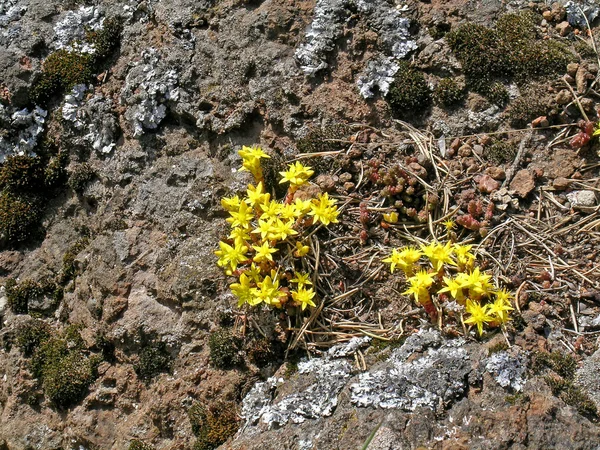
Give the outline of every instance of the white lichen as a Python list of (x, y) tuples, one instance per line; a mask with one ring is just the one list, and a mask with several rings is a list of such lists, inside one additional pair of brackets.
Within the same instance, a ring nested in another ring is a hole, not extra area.
[(19, 0), (2, 0), (0, 3), (0, 27), (6, 27), (10, 23), (19, 20), (27, 10), (27, 7), (19, 4)]
[(520, 392), (523, 388), (526, 382), (527, 359), (525, 355), (521, 354), (517, 356), (512, 355), (506, 351), (502, 351), (493, 354), (486, 362), (486, 371), (492, 374), (497, 383), (504, 388), (508, 387)]
[(573, 26), (587, 28), (588, 23), (591, 25), (596, 18), (600, 16), (600, 6), (596, 0), (585, 0), (576, 2), (574, 1), (569, 1), (564, 5), (567, 13), (567, 21)]
[(466, 376), (470, 370), (469, 357), (463, 346), (465, 341), (459, 340), (444, 343), (439, 349), (428, 349), (424, 355), (410, 362), (405, 362), (411, 348), (416, 348), (415, 343), (409, 343), (408, 347), (399, 349), (389, 360), (390, 365), (384, 369), (360, 374), (359, 381), (350, 386), (350, 398), (352, 403), (361, 407), (371, 407), (387, 409), (400, 409), (413, 412), (417, 407), (425, 407), (437, 411), (441, 405), (454, 399), (463, 394), (466, 388)]
[(157, 50), (150, 48), (142, 53), (142, 61), (132, 67), (126, 78), (124, 87), (121, 94), (121, 101), (128, 106), (125, 116), (133, 126), (135, 136), (141, 136), (145, 129), (156, 129), (167, 114), (167, 102), (179, 100), (179, 91), (178, 87), (179, 75), (175, 69), (165, 67)]
[(362, 346), (370, 342), (370, 337), (354, 338), (347, 343), (335, 346), (322, 358), (316, 358), (303, 361), (298, 364), (298, 374), (313, 378), (312, 383), (302, 391), (274, 400), (276, 388), (283, 383), (282, 379), (271, 378), (262, 383), (257, 383), (243, 401), (242, 416), (245, 420), (247, 425), (256, 425), (260, 420), (270, 428), (283, 425), (289, 422), (296, 423), (302, 423), (306, 420), (330, 416), (337, 406), (339, 394), (351, 376), (352, 366), (347, 360), (338, 358), (352, 355)]
[(75, 11), (68, 11), (62, 19), (55, 25), (54, 29), (55, 37), (52, 44), (55, 49), (61, 49), (83, 53), (94, 53), (95, 50), (93, 46), (85, 42), (86, 30), (96, 31), (102, 28), (104, 19), (98, 6), (91, 6), (87, 7), (83, 6)]
[(8, 156), (23, 155), (35, 156), (33, 150), (37, 144), (38, 139), (43, 132), (47, 111), (39, 107), (35, 107), (32, 111), (26, 108), (19, 110), (15, 110), (9, 107), (0, 104), (0, 121), (3, 131), (0, 135), (0, 162), (3, 162)]
[(62, 116), (64, 120), (72, 122), (75, 128), (79, 129), (83, 128), (84, 124), (78, 114), (78, 110), (85, 95), (87, 88), (86, 84), (78, 84), (73, 87), (70, 93), (65, 96), (65, 102), (62, 108)]
[(347, 8), (348, 0), (317, 0), (314, 12), (314, 19), (307, 29), (305, 35), (305, 42), (298, 47), (295, 53), (295, 56), (301, 68), (306, 75), (314, 75), (319, 71), (328, 67), (327, 56), (335, 49), (335, 41), (341, 36), (346, 18), (348, 14)]
[(406, 18), (402, 17), (401, 10), (392, 6), (386, 0), (357, 0), (356, 5), (359, 11), (366, 15), (370, 28), (377, 32), (380, 39), (384, 46), (384, 51), (395, 58), (400, 59), (405, 58), (409, 53), (417, 48), (416, 42), (410, 38), (409, 25), (410, 27), (410, 20)]
[(393, 81), (395, 75), (400, 66), (390, 57), (380, 57), (368, 62), (366, 68), (358, 77), (357, 82), (361, 95), (365, 98), (373, 98), (378, 92), (384, 96), (388, 94), (389, 88)]
[(393, 7), (384, 0), (357, 0), (356, 5), (359, 11), (365, 16), (370, 28), (377, 32), (379, 38), (383, 45), (382, 53), (368, 62), (365, 69), (358, 77), (357, 82), (361, 95), (365, 98), (371, 98), (375, 96), (377, 89), (383, 96), (387, 95), (390, 86), (399, 67), (397, 61), (406, 57), (409, 53), (417, 48), (416, 42), (411, 38), (409, 30), (410, 20), (402, 17), (401, 11)]

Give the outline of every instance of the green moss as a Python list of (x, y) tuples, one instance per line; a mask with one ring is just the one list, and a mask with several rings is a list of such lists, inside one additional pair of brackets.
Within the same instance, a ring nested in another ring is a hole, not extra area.
[(396, 74), (394, 81), (391, 85), (386, 98), (392, 109), (393, 113), (401, 117), (405, 117), (425, 112), (431, 103), (431, 92), (422, 72), (409, 64), (408, 62), (402, 61), (399, 65), (399, 69)]
[(170, 372), (172, 365), (172, 358), (168, 351), (164, 342), (150, 342), (142, 347), (138, 355), (139, 359), (134, 368), (139, 378), (147, 382), (151, 381), (153, 378), (161, 373)]
[(58, 282), (63, 285), (67, 284), (67, 283), (78, 275), (79, 271), (76, 265), (76, 258), (79, 253), (85, 249), (89, 243), (89, 237), (82, 237), (75, 242), (67, 251), (64, 255), (62, 268), (58, 278)]
[(43, 105), (53, 96), (78, 84), (85, 84), (93, 81), (93, 75), (99, 68), (101, 63), (112, 54), (119, 44), (121, 29), (120, 20), (113, 18), (105, 19), (103, 29), (96, 31), (88, 31), (86, 38), (87, 42), (94, 45), (97, 51), (93, 54), (72, 52), (61, 49), (52, 53), (45, 59), (40, 77), (35, 81), (30, 91), (30, 98), (34, 103)]
[(13, 156), (7, 158), (2, 165), (0, 172), (0, 188), (13, 193), (28, 193), (34, 191), (38, 191), (44, 188), (44, 170), (42, 162), (39, 157), (22, 156)]
[(541, 116), (547, 115), (549, 110), (549, 102), (547, 98), (547, 91), (541, 86), (537, 87), (533, 87), (523, 92), (521, 96), (513, 101), (508, 110), (508, 116), (511, 126), (519, 128), (527, 127), (533, 120)]
[(492, 354), (508, 350), (509, 348), (508, 344), (504, 341), (500, 341), (488, 349), (488, 353), (491, 357)]
[(82, 163), (77, 165), (73, 170), (70, 175), (68, 183), (70, 188), (74, 191), (79, 194), (83, 192), (85, 188), (96, 176), (96, 172), (90, 165), (86, 163)]
[(301, 153), (317, 153), (335, 151), (344, 148), (347, 144), (339, 141), (346, 141), (351, 133), (351, 128), (344, 124), (337, 123), (322, 128), (320, 127), (313, 128), (302, 138), (298, 140), (296, 144), (297, 150)]
[(242, 363), (243, 359), (240, 353), (242, 345), (242, 340), (228, 329), (223, 328), (211, 333), (209, 339), (210, 359), (214, 366), (221, 369), (228, 369), (233, 367)]
[(120, 18), (114, 17), (105, 19), (102, 29), (95, 31), (88, 31), (86, 38), (93, 45), (96, 50), (94, 54), (94, 63), (96, 64), (100, 63), (111, 56), (118, 47), (120, 42), (120, 38), (122, 30), (122, 24)]
[(41, 218), (41, 214), (40, 199), (33, 196), (17, 195), (5, 191), (0, 194), (0, 236), (4, 239), (7, 244), (13, 246), (22, 242), (35, 235), (39, 232), (39, 222)]
[(513, 395), (509, 395), (505, 397), (505, 401), (510, 404), (512, 405), (529, 403), (530, 399), (529, 395), (524, 394), (520, 392), (518, 392)]
[(562, 400), (567, 404), (573, 407), (582, 415), (591, 419), (598, 419), (598, 412), (595, 404), (588, 395), (571, 381), (550, 376), (546, 376), (544, 379), (552, 391), (553, 394)]
[(13, 279), (9, 279), (5, 286), (7, 296), (8, 304), (14, 314), (25, 314), (30, 312), (30, 301), (42, 297), (49, 297), (51, 304), (51, 310), (55, 309), (63, 298), (63, 290), (50, 279), (45, 279), (40, 282), (36, 282), (32, 280), (25, 280), (19, 283)]
[(263, 367), (275, 362), (279, 359), (280, 355), (278, 351), (280, 347), (278, 343), (266, 338), (252, 339), (246, 347), (246, 352), (250, 361), (258, 367)]
[(97, 366), (102, 359), (97, 356), (88, 356), (84, 349), (84, 342), (76, 328), (70, 327), (60, 336), (55, 336), (46, 340), (35, 350), (30, 365), (33, 375), (40, 380), (44, 393), (53, 404), (59, 408), (66, 408), (79, 402), (86, 394), (89, 386), (97, 376)]
[(451, 78), (444, 78), (439, 82), (434, 91), (433, 96), (436, 104), (447, 108), (455, 105), (461, 102), (465, 97), (465, 89), (455, 80)]
[(30, 97), (34, 103), (43, 105), (54, 95), (64, 90), (68, 90), (78, 84), (86, 84), (92, 81), (93, 73), (92, 68), (93, 58), (90, 54), (84, 53), (71, 52), (61, 49), (49, 55), (44, 62), (40, 78), (35, 81), (30, 91)]
[(44, 183), (47, 189), (56, 189), (64, 186), (68, 178), (68, 174), (66, 169), (69, 159), (68, 151), (62, 151), (50, 158), (44, 170)]
[(215, 402), (205, 406), (199, 403), (195, 403), (188, 411), (188, 415), (192, 428), (197, 440), (193, 448), (195, 450), (213, 450), (224, 443), (237, 432), (239, 426), (239, 422), (236, 405), (230, 402)]
[(517, 149), (516, 145), (511, 142), (496, 139), (491, 143), (484, 148), (483, 156), (489, 161), (495, 164), (501, 164), (508, 163), (513, 161), (517, 153)]
[(510, 97), (507, 89), (502, 83), (498, 82), (494, 82), (482, 92), (491, 102), (499, 106), (504, 106), (509, 101)]
[(464, 24), (446, 35), (447, 41), (461, 63), (469, 85), (475, 91), (485, 95), (493, 94), (492, 83), (499, 78), (512, 78), (519, 82), (528, 81), (532, 78), (538, 78), (560, 73), (565, 70), (567, 64), (574, 59), (574, 55), (562, 43), (555, 40), (544, 40), (538, 34), (535, 26), (537, 19), (532, 13), (525, 12), (518, 14), (507, 14), (499, 19), (494, 29), (471, 23)]
[(16, 331), (16, 343), (20, 350), (29, 358), (37, 348), (51, 337), (51, 329), (48, 324), (40, 320), (32, 319), (20, 325)]
[(128, 447), (128, 450), (154, 450), (154, 447), (148, 444), (136, 439), (135, 439), (130, 442), (130, 443)]
[(540, 371), (544, 368), (548, 368), (552, 370), (564, 379), (572, 381), (574, 378), (577, 367), (577, 361), (571, 356), (567, 354), (556, 351), (551, 353), (543, 352), (537, 352), (534, 356), (532, 368), (536, 371)]

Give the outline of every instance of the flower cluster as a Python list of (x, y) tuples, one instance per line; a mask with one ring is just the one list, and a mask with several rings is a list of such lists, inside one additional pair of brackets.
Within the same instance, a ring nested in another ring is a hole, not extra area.
[[(476, 326), (479, 334), (482, 335), (484, 325), (491, 327), (502, 326), (510, 320), (509, 313), (514, 309), (511, 304), (512, 296), (506, 289), (499, 289), (492, 281), (491, 276), (480, 271), (480, 268), (475, 266), (476, 257), (471, 251), (472, 245), (433, 242), (418, 248), (407, 247), (393, 250), (391, 255), (382, 262), (389, 263), (392, 274), (397, 268), (403, 271), (407, 278), (408, 289), (403, 293), (413, 296), (416, 302), (424, 307), (432, 319), (436, 319), (443, 312), (452, 317), (457, 310), (465, 324)], [(462, 311), (466, 311), (468, 317), (463, 320)], [(426, 266), (421, 263), (423, 257), (428, 261)]]
[(303, 310), (308, 306), (315, 306), (314, 298), (316, 294), (302, 258), (310, 252), (309, 242), (305, 239), (306, 231), (312, 226), (319, 224), (327, 225), (338, 222), (339, 211), (335, 199), (330, 198), (326, 192), (315, 198), (307, 199), (293, 195), (314, 173), (312, 169), (297, 162), (288, 166), (288, 171), (280, 172), (281, 177), (280, 183), (289, 183), (288, 193), (283, 201), (277, 201), (265, 189), (261, 165), (261, 159), (270, 157), (258, 147), (243, 147), (239, 154), (242, 158), (242, 170), (248, 171), (254, 176), (256, 184), (248, 186), (245, 197), (235, 196), (221, 199), (222, 206), (229, 214), (227, 220), (231, 228), (228, 238), (219, 243), (219, 250), (214, 252), (218, 257), (217, 263), (228, 275), (237, 277), (238, 281), (230, 285), (231, 291), (238, 299), (238, 307), (247, 304), (254, 306), (264, 303), (272, 307), (299, 306)]

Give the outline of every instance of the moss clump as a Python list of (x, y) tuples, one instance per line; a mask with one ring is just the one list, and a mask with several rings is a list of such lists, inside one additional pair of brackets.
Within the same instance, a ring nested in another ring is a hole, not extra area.
[(447, 108), (455, 105), (461, 102), (465, 97), (465, 89), (455, 80), (451, 78), (444, 78), (439, 82), (434, 91), (433, 96), (436, 104)]
[(8, 304), (14, 314), (27, 314), (31, 308), (30, 302), (35, 299), (46, 297), (50, 299), (50, 307), (45, 309), (53, 310), (57, 307), (63, 296), (62, 288), (49, 279), (45, 279), (40, 282), (36, 282), (32, 280), (25, 280), (19, 283), (13, 279), (9, 279), (5, 285), (7, 296)]
[(15, 193), (29, 193), (33, 191), (37, 191), (44, 188), (44, 170), (42, 162), (39, 157), (22, 156), (13, 156), (7, 158), (2, 165), (0, 172), (0, 188)]
[(192, 428), (193, 433), (198, 438), (192, 450), (213, 450), (224, 443), (237, 432), (239, 425), (239, 419), (236, 410), (236, 405), (231, 402), (215, 402), (206, 406), (196, 403), (188, 410), (188, 415)]
[(37, 157), (23, 156), (10, 157), (5, 160), (0, 169), (0, 233), (3, 237), (4, 243), (10, 246), (15, 246), (33, 236), (40, 231), (39, 223), (41, 218), (42, 208), (45, 199), (48, 198), (54, 188), (59, 187), (64, 180), (61, 175), (66, 163), (67, 154), (63, 152), (53, 156), (46, 155)]
[(61, 49), (49, 55), (43, 63), (42, 73), (39, 79), (35, 82), (30, 91), (30, 97), (35, 104), (45, 104), (52, 96), (61, 91), (70, 89), (77, 84), (86, 84), (92, 81), (93, 74), (92, 67), (93, 58), (90, 54), (73, 52), (68, 51)]
[(34, 84), (30, 92), (30, 98), (34, 103), (43, 105), (54, 95), (62, 91), (70, 89), (77, 84), (85, 84), (93, 81), (93, 75), (99, 68), (101, 63), (112, 54), (119, 44), (120, 33), (122, 28), (119, 20), (115, 18), (105, 20), (103, 28), (97, 31), (88, 31), (86, 38), (88, 43), (94, 45), (96, 51), (92, 54), (67, 51), (62, 49), (52, 53), (47, 57), (43, 64), (41, 76)]
[(244, 361), (241, 355), (242, 340), (228, 329), (223, 328), (211, 333), (209, 340), (210, 358), (213, 365), (220, 369), (227, 369), (240, 364)]
[(258, 367), (264, 367), (277, 361), (279, 357), (277, 350), (279, 346), (278, 343), (266, 338), (253, 339), (247, 346), (246, 352), (250, 361)]
[(346, 140), (352, 131), (347, 125), (338, 123), (321, 128), (322, 127), (317, 127), (312, 129), (302, 138), (297, 141), (296, 146), (300, 153), (317, 153), (335, 151), (342, 149), (346, 144), (340, 141)]
[(138, 362), (134, 365), (134, 369), (140, 379), (148, 382), (161, 373), (170, 372), (172, 365), (172, 359), (170, 354), (167, 350), (166, 346), (164, 342), (150, 342), (142, 348), (138, 354), (139, 358)]
[(514, 143), (503, 140), (493, 140), (491, 144), (487, 145), (484, 149), (484, 157), (489, 161), (495, 164), (502, 164), (507, 163), (513, 161), (517, 153), (517, 148)]
[(431, 105), (431, 92), (423, 73), (408, 63), (403, 61), (399, 64), (400, 66), (398, 71), (386, 97), (394, 113), (402, 118), (414, 114), (423, 113)]
[(59, 408), (66, 408), (80, 401), (85, 395), (89, 386), (97, 376), (97, 366), (101, 359), (96, 356), (87, 356), (84, 350), (84, 342), (76, 328), (70, 326), (62, 336), (52, 337), (45, 341), (35, 350), (31, 362), (31, 369), (34, 376), (40, 380), (44, 392), (50, 401)]
[(77, 256), (89, 243), (89, 237), (82, 237), (75, 242), (66, 252), (63, 257), (63, 264), (58, 280), (60, 284), (64, 285), (77, 276), (79, 272), (77, 268), (75, 260)]
[(597, 407), (587, 394), (580, 389), (580, 387), (575, 385), (572, 381), (558, 378), (549, 375), (544, 378), (554, 395), (562, 400), (567, 404), (574, 407), (580, 414), (591, 419), (596, 419), (598, 415)]
[(68, 183), (69, 187), (74, 191), (79, 194), (83, 192), (85, 188), (96, 176), (96, 172), (88, 163), (84, 163), (76, 166), (70, 175)]
[(573, 380), (574, 378), (577, 367), (577, 361), (570, 355), (556, 351), (551, 353), (541, 352), (536, 353), (533, 362), (533, 367), (534, 371), (539, 371), (545, 368), (551, 369), (561, 377), (568, 380)]
[(582, 415), (591, 419), (597, 419), (598, 413), (596, 406), (586, 393), (581, 388), (575, 384), (575, 376), (577, 368), (577, 361), (570, 355), (556, 351), (551, 353), (543, 352), (537, 352), (534, 356), (532, 363), (532, 369), (538, 373), (546, 369), (550, 369), (553, 373), (547, 374), (544, 379), (554, 394), (567, 404), (574, 407)]
[(16, 344), (26, 357), (30, 357), (37, 348), (51, 337), (51, 329), (48, 324), (40, 320), (32, 319), (20, 325), (16, 331)]
[(15, 245), (22, 242), (35, 235), (39, 229), (38, 225), (41, 218), (41, 209), (40, 200), (34, 196), (16, 195), (10, 192), (5, 191), (0, 194), (0, 234), (6, 243), (10, 245)]
[(499, 82), (493, 83), (483, 92), (492, 103), (500, 106), (504, 106), (509, 101), (510, 97), (508, 91), (504, 85)]
[(154, 447), (148, 444), (136, 439), (135, 439), (130, 442), (130, 443), (128, 447), (128, 450), (154, 450)]
[(102, 29), (95, 31), (88, 31), (86, 38), (94, 47), (96, 51), (93, 56), (94, 60), (93, 59), (94, 64), (100, 63), (111, 56), (118, 47), (122, 30), (122, 24), (120, 19), (116, 17), (112, 17), (106, 19), (103, 23)]
[(508, 350), (509, 348), (508, 344), (505, 342), (501, 341), (488, 348), (488, 355), (492, 356), (492, 354)]
[(533, 77), (542, 77), (560, 73), (574, 57), (563, 44), (554, 40), (545, 40), (540, 37), (535, 27), (536, 18), (532, 13), (524, 12), (517, 14), (507, 14), (499, 19), (494, 29), (471, 23), (464, 24), (446, 35), (447, 41), (461, 63), (469, 85), (475, 91), (485, 95), (492, 94), (490, 90), (494, 81), (499, 78), (513, 78), (519, 82), (527, 81)]
[(549, 103), (547, 99), (547, 92), (540, 85), (540, 87), (528, 89), (518, 98), (513, 101), (510, 106), (507, 113), (511, 126), (521, 128), (528, 126), (533, 120), (548, 113), (549, 109)]

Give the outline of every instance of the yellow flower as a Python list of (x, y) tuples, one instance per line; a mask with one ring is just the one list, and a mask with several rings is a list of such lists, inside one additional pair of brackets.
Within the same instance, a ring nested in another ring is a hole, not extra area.
[(236, 227), (238, 228), (233, 228), (231, 232), (228, 237), (234, 240), (235, 245), (243, 245), (247, 242), (246, 241), (250, 239), (250, 235), (248, 234), (248, 230), (244, 228)]
[(310, 288), (306, 289), (300, 286), (297, 291), (291, 291), (292, 297), (294, 301), (301, 305), (301, 309), (304, 311), (307, 305), (314, 307), (316, 306), (312, 299), (314, 298), (315, 294), (314, 290)]
[(260, 205), (263, 213), (260, 217), (263, 219), (276, 219), (280, 212), (282, 208), (281, 204), (277, 202), (272, 200), (272, 201)]
[(232, 227), (248, 227), (253, 217), (253, 213), (251, 207), (245, 202), (241, 202), (240, 206), (238, 211), (229, 211), (230, 217), (225, 220), (230, 223)]
[(295, 278), (292, 279), (291, 282), (296, 283), (298, 283), (297, 284), (299, 288), (304, 286), (305, 285), (312, 285), (312, 283), (309, 278), (309, 274), (303, 274), (299, 272), (295, 272)]
[(466, 312), (471, 316), (463, 321), (467, 324), (472, 324), (477, 326), (478, 332), (481, 337), (483, 330), (483, 325), (494, 321), (494, 319), (488, 312), (489, 305), (482, 306), (478, 301), (467, 300), (466, 307)]
[(294, 163), (290, 164), (287, 171), (283, 172), (279, 172), (282, 177), (279, 184), (289, 182), (291, 187), (295, 188), (300, 186), (305, 183), (315, 172), (308, 166), (303, 166), (298, 160)]
[(238, 195), (234, 195), (236, 196), (228, 198), (226, 197), (221, 199), (221, 204), (224, 209), (228, 211), (238, 211), (240, 206), (242, 202)]
[(281, 306), (281, 298), (286, 296), (286, 294), (279, 290), (279, 281), (277, 277), (266, 276), (262, 282), (258, 283), (258, 287), (256, 295), (261, 301), (271, 306), (277, 307)]
[(298, 241), (296, 243), (296, 248), (293, 254), (296, 257), (302, 257), (308, 254), (310, 250), (309, 246), (308, 245), (304, 245), (302, 242)]
[(245, 256), (249, 248), (244, 245), (236, 244), (232, 246), (222, 241), (219, 242), (220, 250), (214, 251), (215, 255), (219, 257), (217, 264), (221, 267), (225, 267), (229, 265), (232, 271), (235, 271), (239, 263), (248, 259), (246, 256)]
[(334, 206), (337, 201), (334, 199), (330, 199), (327, 193), (325, 193), (320, 195), (318, 199), (313, 199), (309, 215), (314, 216), (315, 223), (321, 222), (326, 226), (332, 223), (338, 223), (338, 218), (339, 212), (336, 206)]
[(250, 279), (245, 275), (247, 274), (242, 273), (239, 279), (239, 283), (234, 283), (229, 286), (232, 292), (238, 299), (238, 307), (240, 307), (244, 304), (250, 301), (252, 296), (251, 289)]
[(260, 280), (261, 273), (260, 268), (255, 265), (255, 263), (252, 263), (249, 269), (247, 269), (245, 273), (257, 284)]
[(448, 242), (444, 245), (436, 242), (433, 242), (426, 246), (422, 246), (421, 249), (424, 255), (429, 258), (435, 270), (438, 272), (443, 268), (444, 263), (451, 265), (456, 265), (452, 258), (453, 249), (451, 247), (452, 243)]
[(494, 292), (494, 285), (490, 282), (491, 276), (485, 273), (481, 273), (479, 267), (476, 267), (470, 274), (460, 273), (455, 277), (464, 287), (469, 289), (469, 295), (472, 297), (477, 297), (483, 295), (488, 295)]
[(450, 219), (443, 222), (443, 224), (448, 232), (452, 231), (455, 227), (456, 225), (454, 220)]
[(390, 270), (392, 274), (397, 266), (408, 276), (412, 276), (417, 262), (418, 262), (422, 255), (420, 251), (411, 247), (407, 247), (401, 250), (393, 248), (391, 256), (382, 260), (382, 261), (390, 264)]
[(472, 250), (472, 245), (466, 245), (454, 244), (453, 249), (456, 256), (457, 261), (459, 265), (464, 267), (471, 266), (475, 259), (476, 258), (474, 254), (470, 253), (471, 248)]
[(263, 150), (258, 147), (251, 148), (243, 145), (242, 149), (238, 153), (242, 159), (242, 168), (240, 168), (240, 171), (248, 171), (254, 176), (257, 181), (259, 181), (263, 179), (262, 171), (260, 163), (260, 158), (271, 158)]
[(284, 204), (281, 208), (279, 213), (282, 219), (291, 220), (295, 221), (297, 217), (302, 214), (297, 214), (297, 210), (294, 204)]
[(383, 214), (383, 219), (388, 223), (397, 223), (399, 217), (397, 212), (395, 211), (392, 212)]
[(270, 247), (268, 242), (264, 242), (261, 246), (252, 246), (256, 253), (253, 259), (255, 262), (259, 263), (267, 261), (273, 261), (272, 254), (278, 251), (278, 249)]
[(421, 270), (415, 275), (411, 277), (407, 280), (411, 287), (402, 294), (408, 295), (412, 294), (415, 296), (415, 300), (419, 303), (424, 303), (428, 301), (430, 297), (429, 295), (428, 288), (433, 284), (434, 280), (435, 274), (429, 273), (424, 270)]
[(274, 233), (277, 239), (284, 240), (289, 236), (296, 235), (299, 233), (292, 228), (296, 221), (286, 221), (284, 222), (278, 218), (274, 228)]
[(595, 129), (592, 135), (593, 136), (600, 136), (600, 120), (596, 125)]
[(495, 301), (489, 305), (489, 312), (497, 318), (499, 322), (503, 324), (510, 320), (508, 312), (515, 309), (501, 297), (497, 297)]
[(247, 191), (248, 199), (251, 206), (261, 205), (265, 203), (269, 202), (270, 197), (270, 193), (265, 193), (264, 190), (262, 181), (260, 181), (255, 188), (253, 185), (249, 185)]
[(296, 198), (293, 204), (295, 209), (296, 217), (300, 217), (310, 211), (312, 203), (311, 200), (304, 200), (297, 198)]
[(444, 276), (443, 279), (446, 286), (438, 291), (440, 293), (449, 292), (450, 294), (457, 302), (462, 303), (464, 299), (463, 287), (461, 283), (455, 279), (450, 278)]
[(259, 219), (258, 223), (258, 227), (251, 232), (255, 234), (259, 234), (263, 240), (267, 239), (271, 240), (276, 238), (276, 228), (274, 224), (274, 219), (267, 220)]

